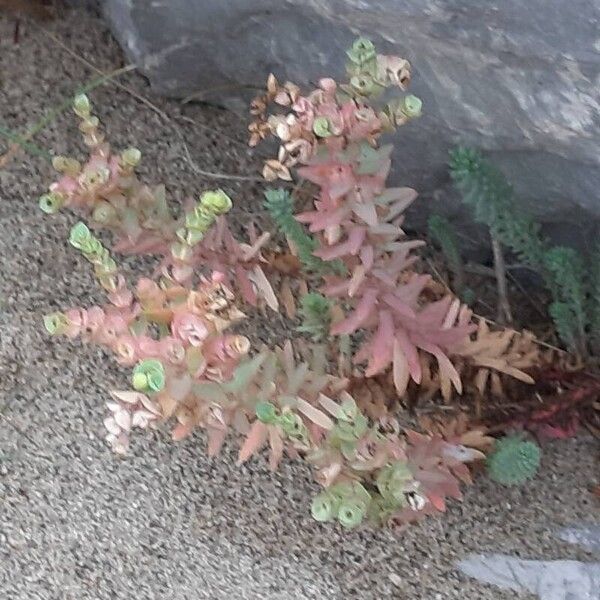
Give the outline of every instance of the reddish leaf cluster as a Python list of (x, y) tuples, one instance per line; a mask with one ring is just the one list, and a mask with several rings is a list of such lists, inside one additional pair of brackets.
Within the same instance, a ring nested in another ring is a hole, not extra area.
[[(460, 377), (449, 357), (458, 350), (475, 327), (470, 323), (471, 312), (450, 296), (429, 304), (422, 299), (429, 277), (415, 272), (412, 267), (417, 259), (411, 252), (423, 242), (406, 239), (402, 228), (402, 213), (417, 196), (411, 188), (386, 188), (385, 184), (391, 165), (390, 155), (392, 146), (379, 146), (379, 137), (390, 125), (389, 111), (375, 110), (372, 95), (362, 89), (353, 91), (353, 76), (350, 86), (338, 86), (332, 79), (321, 79), (318, 88), (303, 97), (296, 86), (288, 83), (281, 88), (271, 76), (266, 96), (259, 102), (260, 110), (265, 111), (269, 101), (292, 110), (288, 114), (263, 117), (271, 133), (283, 142), (278, 161), (268, 161), (264, 173), (267, 179), (290, 179), (289, 166), (297, 166), (298, 175), (319, 187), (313, 210), (298, 214), (296, 218), (318, 236), (320, 246), (314, 255), (326, 261), (341, 260), (347, 268), (347, 276), (327, 276), (323, 292), (349, 308), (345, 318), (332, 326), (332, 335), (352, 334), (360, 330), (366, 331), (365, 341), (354, 357), (356, 363), (366, 363), (365, 376), (373, 376), (392, 366), (397, 393), (403, 395), (410, 379), (419, 384), (423, 376), (418, 353), (425, 352), (436, 358), (441, 379), (461, 391)], [(371, 47), (363, 41), (349, 54), (353, 62), (350, 72), (362, 69), (361, 75), (383, 87), (395, 85), (403, 89), (409, 77), (377, 78), (383, 64), (392, 64), (391, 57), (379, 57), (371, 53)], [(396, 118), (393, 124), (398, 125), (408, 120), (411, 107), (421, 102), (410, 96), (405, 98), (404, 120)], [(397, 58), (395, 63), (409, 73), (407, 62)]]

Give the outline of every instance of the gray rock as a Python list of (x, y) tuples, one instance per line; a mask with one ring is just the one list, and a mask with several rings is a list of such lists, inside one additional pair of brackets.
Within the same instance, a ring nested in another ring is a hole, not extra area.
[(545, 220), (554, 220), (562, 237), (570, 237), (565, 222), (590, 225), (589, 216), (600, 216), (600, 4), (594, 0), (495, 0), (483, 3), (477, 0), (226, 0), (173, 0), (149, 2), (145, 0), (104, 0), (104, 10), (127, 54), (142, 68), (158, 93), (179, 97), (197, 93), (197, 97), (241, 108), (249, 94), (245, 86), (261, 85), (269, 71), (303, 84), (327, 74), (343, 74), (344, 51), (359, 32), (372, 38), (384, 52), (402, 55), (414, 64), (413, 92), (424, 99), (425, 117), (403, 129), (397, 140), (395, 177), (436, 201), (436, 210), (456, 205), (448, 201), (449, 181), (446, 166), (448, 149), (458, 142), (483, 148), (508, 175), (524, 203)]
[(461, 562), (458, 566), (463, 573), (480, 581), (516, 591), (537, 594), (541, 600), (600, 600), (600, 563), (592, 563), (588, 564), (570, 560), (558, 561), (546, 561), (524, 560), (504, 555), (473, 555)]
[(571, 527), (563, 529), (558, 532), (558, 537), (563, 540), (570, 543), (579, 545), (593, 552), (600, 552), (600, 525), (587, 525), (589, 526), (575, 527)]
[[(525, 560), (500, 554), (484, 555), (470, 555), (457, 566), (465, 574), (482, 582), (521, 592), (528, 592), (539, 595), (541, 600), (600, 600), (600, 563), (587, 563), (571, 560), (544, 561), (540, 560)], [(582, 546), (590, 550), (600, 550), (600, 526), (595, 525), (564, 528), (557, 533), (558, 537), (564, 541)]]

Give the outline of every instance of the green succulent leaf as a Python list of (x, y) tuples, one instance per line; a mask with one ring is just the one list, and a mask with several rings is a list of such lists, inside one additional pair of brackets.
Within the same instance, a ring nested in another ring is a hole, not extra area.
[(276, 422), (277, 418), (277, 409), (272, 403), (268, 402), (259, 402), (256, 406), (255, 412), (258, 419), (262, 422), (266, 424), (272, 424)]
[(330, 122), (328, 118), (323, 116), (315, 118), (313, 125), (313, 131), (318, 137), (325, 138), (330, 137), (332, 134)]
[(339, 499), (327, 492), (323, 492), (314, 497), (311, 506), (311, 515), (316, 521), (323, 522), (331, 521), (336, 517), (339, 510)]
[(231, 199), (222, 189), (208, 191), (203, 193), (200, 199), (200, 205), (210, 212), (216, 215), (224, 214), (230, 211), (233, 204)]
[(137, 364), (133, 371), (132, 382), (134, 389), (145, 392), (159, 392), (164, 388), (166, 375), (163, 364), (159, 360), (153, 359), (146, 359)]
[(49, 214), (54, 214), (58, 212), (63, 205), (65, 200), (63, 196), (55, 192), (51, 192), (42, 196), (41, 195), (39, 202), (39, 206), (44, 213)]
[(69, 242), (72, 246), (80, 250), (84, 250), (89, 247), (90, 242), (93, 237), (88, 227), (83, 222), (79, 222), (73, 226), (70, 232)]
[(366, 508), (362, 503), (349, 501), (342, 501), (339, 507), (337, 516), (338, 520), (343, 527), (348, 529), (356, 527), (361, 524), (366, 514)]
[(43, 320), (46, 331), (51, 335), (59, 335), (65, 332), (69, 324), (68, 317), (67, 319), (66, 315), (60, 312), (57, 312), (45, 315), (44, 314)]
[(403, 100), (401, 108), (402, 112), (409, 118), (414, 118), (419, 117), (422, 113), (422, 101), (417, 97), (413, 95), (407, 95)]

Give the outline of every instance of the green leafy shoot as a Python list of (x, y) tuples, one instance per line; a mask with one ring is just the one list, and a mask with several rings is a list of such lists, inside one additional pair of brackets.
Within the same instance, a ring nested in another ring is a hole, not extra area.
[(299, 259), (306, 270), (315, 274), (338, 273), (344, 272), (344, 265), (339, 261), (326, 262), (312, 254), (318, 247), (317, 241), (305, 231), (304, 227), (294, 218), (293, 198), (287, 190), (280, 188), (278, 189), (268, 189), (265, 193), (265, 199), (264, 206), (280, 230), (286, 237), (289, 243), (293, 245)]

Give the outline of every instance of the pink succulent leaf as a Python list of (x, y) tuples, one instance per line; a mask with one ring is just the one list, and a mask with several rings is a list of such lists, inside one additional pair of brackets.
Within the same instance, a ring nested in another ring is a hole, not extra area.
[(242, 244), (241, 243), (242, 253), (241, 259), (243, 262), (247, 262), (258, 256), (261, 250), (270, 238), (270, 232), (264, 232), (261, 236), (256, 239), (252, 245)]
[(275, 471), (277, 468), (282, 458), (284, 447), (282, 436), (278, 428), (271, 425), (268, 427), (270, 451), (269, 462), (269, 467), (271, 471)]
[(136, 427), (144, 429), (147, 428), (150, 423), (156, 419), (156, 416), (152, 413), (148, 411), (142, 410), (136, 410), (132, 416), (132, 427)]
[(345, 319), (335, 324), (331, 328), (331, 335), (343, 335), (352, 333), (361, 327), (362, 324), (365, 323), (372, 313), (377, 303), (377, 290), (372, 288), (366, 290), (351, 315)]
[(396, 290), (395, 295), (397, 296), (410, 306), (416, 306), (418, 299), (422, 292), (430, 281), (430, 275), (425, 275), (415, 274), (408, 283), (402, 285)]
[(419, 312), (419, 320), (427, 324), (433, 328), (441, 328), (453, 298), (447, 295), (446, 297), (438, 301), (430, 303)]
[(168, 362), (174, 365), (182, 364), (185, 358), (185, 349), (181, 341), (173, 337), (170, 336), (163, 338), (159, 341), (160, 350), (160, 356)]
[(458, 499), (463, 499), (458, 482), (454, 476), (447, 470), (440, 467), (428, 470), (421, 470), (415, 473), (415, 477), (421, 484), (428, 498), (430, 498), (430, 494), (442, 497), (450, 497)]
[(365, 267), (361, 264), (355, 267), (353, 271), (352, 276), (349, 282), (347, 293), (350, 298), (354, 297), (363, 282), (365, 281), (366, 275)]
[(444, 497), (431, 492), (427, 494), (427, 499), (436, 510), (440, 512), (446, 512), (446, 505)]
[(395, 314), (410, 320), (416, 320), (417, 316), (414, 310), (404, 301), (396, 295), (392, 293), (388, 293), (382, 296), (382, 300), (390, 307), (394, 310)]
[(405, 393), (409, 382), (410, 376), (408, 361), (397, 338), (394, 338), (393, 347), (393, 380), (395, 388), (399, 396), (402, 397)]
[(452, 444), (444, 442), (441, 452), (441, 455), (446, 465), (455, 466), (459, 464), (471, 462), (485, 459), (485, 454), (477, 449), (468, 447), (461, 444)]
[(173, 336), (185, 343), (189, 343), (193, 346), (201, 346), (208, 335), (209, 331), (203, 320), (198, 316), (194, 314), (186, 312), (176, 312), (171, 323), (171, 329)]
[(254, 283), (269, 307), (274, 311), (278, 311), (279, 307), (277, 298), (271, 285), (264, 272), (260, 266), (256, 265), (249, 277)]
[(466, 485), (471, 485), (473, 482), (471, 475), (470, 469), (466, 465), (461, 463), (457, 463), (451, 467), (451, 470), (454, 476), (455, 476)]
[(255, 288), (246, 271), (241, 265), (236, 265), (235, 269), (235, 273), (238, 285), (244, 300), (254, 307), (257, 303), (257, 298)]
[(133, 299), (133, 295), (127, 286), (125, 280), (123, 276), (119, 274), (117, 278), (117, 289), (114, 291), (109, 293), (108, 296), (109, 301), (117, 307), (122, 308), (129, 307)]
[(326, 280), (326, 285), (321, 289), (322, 293), (323, 293), (329, 297), (338, 297), (343, 296), (347, 294), (350, 288), (350, 280), (345, 279), (341, 279), (333, 277), (327, 277)]
[(397, 187), (395, 188), (386, 188), (381, 194), (377, 196), (376, 201), (377, 204), (384, 206), (390, 205), (394, 203), (403, 203), (406, 209), (417, 197), (418, 195), (414, 189), (407, 187)]
[(213, 457), (218, 454), (225, 440), (227, 433), (227, 428), (208, 427), (208, 446), (207, 450), (209, 457)]
[(349, 254), (354, 255), (358, 253), (366, 237), (366, 230), (361, 227), (354, 227), (351, 231), (346, 241), (336, 245), (324, 247), (315, 251), (313, 254), (318, 257), (327, 261), (335, 259)]
[(417, 344), (420, 348), (434, 355), (438, 363), (439, 373), (441, 378), (451, 381), (458, 393), (462, 393), (462, 383), (459, 375), (455, 367), (447, 356), (439, 347), (434, 344), (422, 341)]
[(256, 419), (252, 425), (250, 430), (240, 450), (238, 457), (238, 464), (243, 463), (262, 448), (266, 442), (269, 430), (266, 424)]
[(308, 224), (310, 232), (315, 233), (326, 229), (332, 226), (339, 225), (349, 213), (349, 209), (345, 206), (341, 206), (341, 207), (328, 210), (309, 211), (297, 214), (295, 218), (298, 222)]
[(400, 350), (404, 355), (407, 362), (410, 375), (415, 383), (420, 384), (422, 375), (422, 371), (417, 349), (417, 347), (412, 343), (407, 334), (402, 328), (396, 330), (395, 334), (395, 338), (398, 344)]
[(115, 398), (121, 402), (128, 404), (134, 405), (141, 401), (142, 397), (146, 397), (144, 393), (133, 391), (111, 391), (111, 395)]
[(369, 271), (372, 267), (374, 262), (374, 250), (372, 245), (365, 245), (360, 249), (359, 255), (361, 262), (365, 269), (365, 271)]
[(350, 166), (341, 164), (331, 163), (333, 164), (316, 165), (303, 167), (298, 169), (299, 176), (320, 186), (323, 193), (328, 195), (332, 199), (340, 198), (350, 191), (355, 184), (356, 178)]
[(443, 330), (444, 329), (450, 329), (455, 323), (460, 313), (461, 306), (461, 302), (458, 298), (454, 298), (451, 303), (448, 310), (443, 322), (441, 326)]
[(325, 430), (331, 430), (334, 426), (334, 422), (323, 412), (305, 400), (297, 396), (296, 402), (296, 406), (299, 411), (314, 423)]
[(377, 212), (374, 205), (370, 202), (363, 203), (357, 202), (353, 202), (352, 208), (355, 214), (364, 222), (371, 227), (376, 227), (378, 224), (378, 217)]
[(111, 434), (116, 436), (120, 434), (121, 430), (120, 426), (116, 422), (113, 416), (111, 416), (104, 419), (104, 425), (107, 431)]
[(379, 326), (370, 344), (371, 356), (365, 374), (366, 377), (371, 377), (385, 369), (391, 363), (393, 356), (394, 330), (395, 329), (392, 317), (390, 312), (384, 310), (379, 313)]
[(166, 254), (168, 251), (168, 245), (165, 241), (164, 236), (155, 234), (151, 232), (140, 232), (135, 240), (128, 237), (121, 237), (112, 247), (114, 252), (127, 255), (136, 254)]
[(127, 410), (123, 409), (114, 413), (113, 417), (116, 423), (122, 430), (127, 431), (131, 430), (132, 422), (132, 418), (131, 413)]
[(193, 424), (190, 422), (188, 423), (178, 423), (174, 428), (171, 433), (173, 441), (180, 441), (184, 439), (189, 436), (192, 432), (193, 428)]
[(137, 353), (140, 358), (158, 358), (161, 353), (160, 347), (160, 343), (156, 340), (146, 335), (141, 335), (136, 337), (137, 345)]

